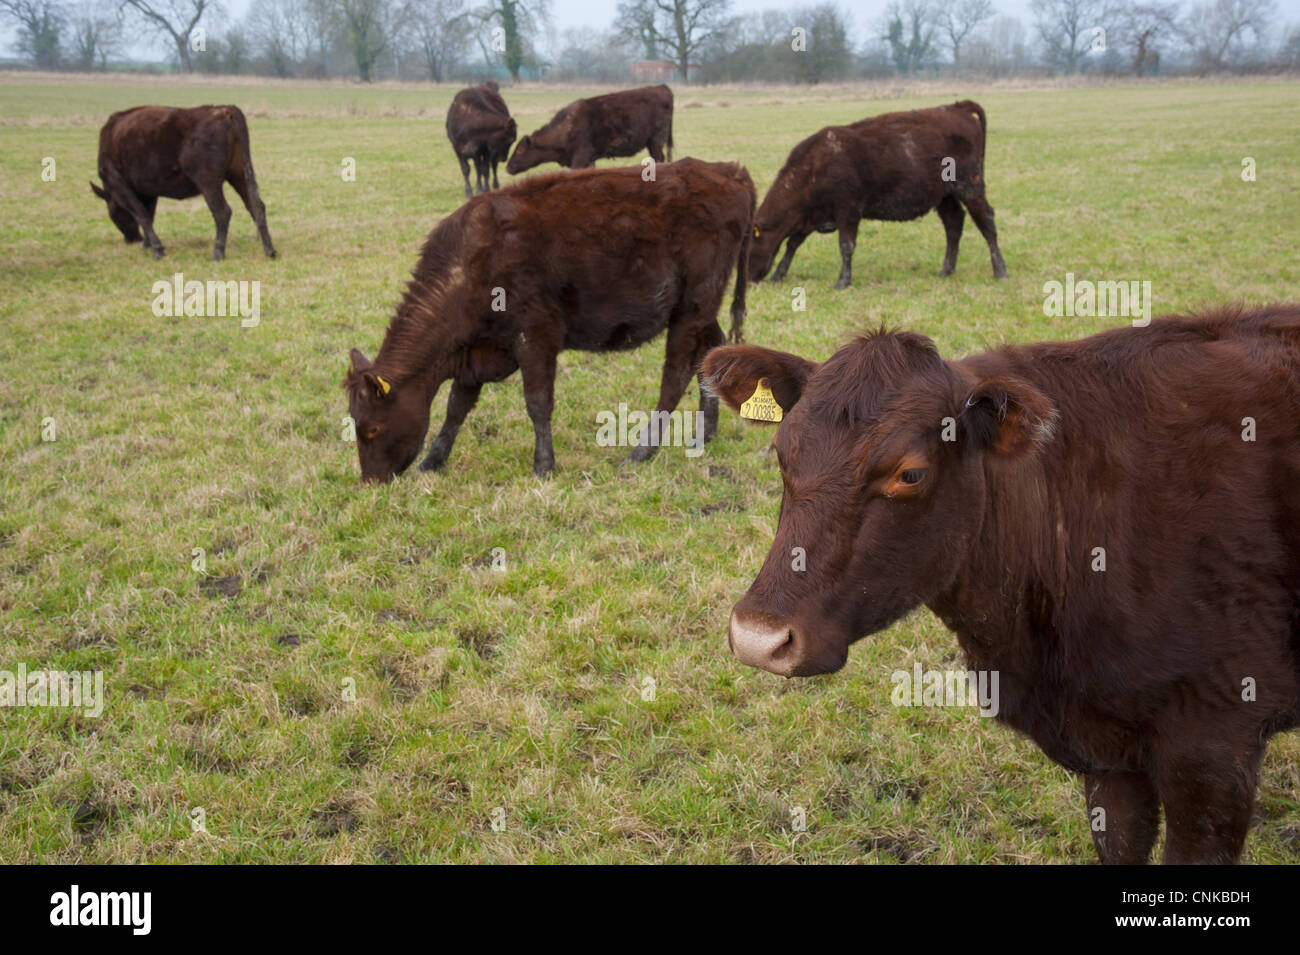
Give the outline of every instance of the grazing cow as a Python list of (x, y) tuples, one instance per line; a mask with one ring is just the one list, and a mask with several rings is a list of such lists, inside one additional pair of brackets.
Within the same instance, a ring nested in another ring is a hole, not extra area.
[[(732, 611), (728, 642), (740, 661), (789, 677), (834, 672), (845, 664), (849, 646), (925, 604), (955, 633), (971, 670), (999, 675), (998, 719), (1030, 737), (1057, 763), (1084, 776), (1095, 845), (1103, 863), (1145, 863), (1157, 836), (1161, 805), (1166, 819), (1165, 862), (1229, 863), (1238, 859), (1250, 822), (1260, 762), (1270, 735), (1300, 724), (1300, 357), (1300, 305), (1157, 319), (1148, 327), (1111, 330), (1079, 341), (1006, 347), (957, 361), (942, 360), (931, 340), (915, 333), (879, 333), (858, 339), (821, 364), (757, 347), (724, 347), (711, 352), (704, 365), (705, 384), (733, 408), (760, 392), (784, 413), (774, 440), (785, 488), (773, 547), (753, 584)], [(793, 547), (805, 547), (804, 571), (791, 570)]]
[(591, 166), (599, 158), (634, 156), (645, 148), (656, 163), (664, 162), (666, 145), (668, 162), (672, 161), (673, 93), (665, 84), (628, 90), (575, 101), (562, 109), (544, 126), (519, 141), (507, 165), (507, 171), (513, 176), (542, 163), (553, 162), (575, 169)]
[(231, 210), (223, 195), (223, 182), (229, 182), (240, 196), (257, 225), (266, 256), (276, 257), (252, 163), (247, 123), (241, 110), (234, 105), (185, 108), (143, 106), (112, 114), (101, 130), (98, 165), (103, 188), (91, 181), (92, 192), (107, 203), (109, 215), (128, 243), (140, 241), (143, 229), (144, 248), (160, 259), (165, 251), (152, 226), (158, 197), (184, 199), (202, 194), (213, 215), (217, 228), (212, 259), (224, 259)]
[(511, 117), (495, 81), (489, 81), (478, 86), (464, 89), (457, 93), (448, 111), (446, 129), (464, 176), (466, 199), (473, 195), (469, 179), (470, 159), (475, 164), (476, 192), (489, 192), (489, 166), (491, 171), (491, 188), (500, 188), (497, 173), (498, 165), (507, 158), (517, 133), (516, 121)]
[(936, 210), (946, 230), (947, 248), (941, 275), (954, 272), (966, 207), (989, 246), (995, 278), (1006, 278), (1006, 267), (998, 246), (993, 210), (985, 198), (984, 164), (986, 117), (983, 109), (973, 101), (960, 101), (949, 106), (885, 114), (845, 126), (828, 126), (795, 146), (758, 209), (755, 222), (758, 234), (750, 255), (750, 279), (758, 283), (768, 272), (783, 241), (787, 249), (770, 280), (781, 282), (797, 249), (812, 232), (827, 233), (838, 230), (842, 267), (835, 289), (851, 285), (851, 265), (860, 219), (908, 221)]
[[(665, 416), (673, 411), (707, 351), (725, 340), (716, 318), (732, 267), (737, 271), (731, 314), (733, 340), (740, 340), (746, 284), (744, 266), (756, 196), (748, 171), (739, 165), (686, 160), (660, 167), (655, 181), (643, 181), (641, 167), (550, 174), (472, 198), (430, 232), (408, 288), (373, 362), (353, 348), (347, 387), (364, 481), (386, 481), (407, 468), (422, 450), (432, 403), (443, 381), (452, 379), (445, 423), (420, 467), (427, 471), (441, 468), (484, 383), (502, 380), (520, 369), (526, 406), (535, 430), (534, 473), (544, 477), (555, 467), (550, 424), (558, 353), (562, 350), (609, 351), (635, 348), (667, 329), (666, 352), (657, 409)], [(705, 441), (716, 431), (718, 402), (701, 393)], [(628, 457), (646, 461), (656, 448), (644, 438)]]

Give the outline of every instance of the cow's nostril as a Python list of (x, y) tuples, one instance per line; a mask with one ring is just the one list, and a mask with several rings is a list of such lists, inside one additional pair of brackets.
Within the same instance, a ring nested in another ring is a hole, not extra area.
[(766, 614), (748, 614), (734, 610), (730, 622), (728, 638), (732, 651), (742, 663), (782, 675), (789, 675), (797, 667), (798, 645), (794, 631), (788, 625), (777, 623)]

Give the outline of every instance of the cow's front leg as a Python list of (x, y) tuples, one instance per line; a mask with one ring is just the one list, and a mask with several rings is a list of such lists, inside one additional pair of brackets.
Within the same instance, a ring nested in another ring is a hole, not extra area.
[(842, 261), (841, 273), (834, 288), (839, 291), (850, 286), (851, 280), (852, 257), (855, 249), (858, 226), (858, 219), (842, 221), (839, 227), (839, 245)]
[(499, 160), (493, 159), (491, 163), (492, 187), (494, 190), (500, 188), (499, 183), (498, 174)]
[(216, 234), (213, 253), (213, 260), (218, 261), (224, 259), (228, 233), (228, 228), (232, 213), (230, 206), (225, 200), (221, 183), (219, 180), (215, 187), (210, 187), (203, 190), (204, 197), (214, 218), (216, 226)]
[(1091, 773), (1084, 778), (1091, 833), (1098, 856), (1103, 864), (1138, 865), (1147, 863), (1159, 830), (1160, 808), (1155, 786), (1147, 774), (1134, 772)]
[(795, 253), (807, 237), (807, 234), (793, 233), (787, 239), (784, 254), (769, 280), (774, 283), (780, 283), (787, 273)]
[(1239, 739), (1225, 739), (1222, 728), (1226, 716), (1198, 726), (1180, 726), (1178, 738), (1166, 737), (1155, 754), (1157, 790), (1165, 811), (1166, 835), (1163, 861), (1167, 864), (1233, 864), (1239, 859), (1250, 823), (1263, 747), (1257, 730)]
[(533, 473), (540, 478), (547, 478), (553, 472), (555, 464), (551, 427), (558, 349), (529, 340), (526, 347), (520, 349), (518, 358), (523, 384), (526, 407), (535, 430), (535, 443)]
[(453, 381), (448, 401), (446, 418), (439, 433), (419, 467), (422, 471), (432, 471), (441, 469), (446, 463), (460, 429), (466, 417), (475, 405), (480, 395), (481, 385)]
[(953, 273), (957, 259), (960, 240), (963, 229), (965, 213), (959, 201), (950, 195), (944, 197), (935, 208), (944, 226), (946, 237), (946, 252), (940, 276), (948, 276)]

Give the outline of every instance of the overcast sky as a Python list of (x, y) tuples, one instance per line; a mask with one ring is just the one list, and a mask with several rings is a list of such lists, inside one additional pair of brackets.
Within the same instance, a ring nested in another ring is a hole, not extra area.
[[(601, 30), (609, 28), (615, 16), (618, 0), (550, 0), (551, 21), (558, 34), (566, 29), (585, 27)], [(859, 49), (875, 27), (889, 0), (842, 0), (837, 5), (850, 16), (854, 47)], [(732, 14), (749, 14), (771, 9), (789, 9), (794, 6), (815, 5), (819, 0), (731, 0)], [(997, 13), (1019, 16), (1028, 28), (1031, 18), (1029, 0), (993, 0)], [(131, 47), (131, 56), (141, 59), (164, 59), (168, 52), (161, 43), (150, 40), (143, 40)], [(247, 11), (252, 0), (223, 0), (225, 14), (221, 19), (224, 23), (238, 22)], [(17, 56), (14, 46), (15, 31), (6, 23), (0, 26), (0, 46), (8, 56)], [(1279, 7), (1287, 20), (1293, 18), (1291, 11), (1300, 6), (1300, 0), (1280, 0)], [(221, 31), (220, 25), (210, 26), (218, 35)], [(68, 5), (74, 7), (78, 4), (74, 0)]]

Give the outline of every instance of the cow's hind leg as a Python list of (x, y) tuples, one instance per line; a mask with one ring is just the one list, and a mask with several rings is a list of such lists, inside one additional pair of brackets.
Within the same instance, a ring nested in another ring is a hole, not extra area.
[(1184, 727), (1156, 755), (1156, 784), (1165, 813), (1166, 835), (1163, 861), (1167, 864), (1233, 864), (1239, 859), (1250, 823), (1263, 745), (1257, 732), (1244, 739), (1226, 739), (1211, 726)]
[(444, 466), (449, 456), (459, 431), (466, 417), (476, 404), (481, 391), (481, 384), (453, 381), (448, 401), (446, 418), (439, 433), (419, 467), (423, 471), (439, 470)]
[(946, 195), (939, 203), (936, 210), (944, 226), (946, 235), (946, 251), (941, 273), (942, 277), (953, 274), (957, 260), (959, 244), (963, 228), (965, 213), (959, 201), (950, 195)]
[(461, 168), (465, 184), (465, 198), (471, 198), (473, 195), (473, 190), (470, 183), (470, 162), (468, 158), (457, 153), (457, 158)]
[(1103, 864), (1139, 865), (1147, 863), (1159, 829), (1160, 810), (1156, 789), (1149, 776), (1135, 771), (1088, 774), (1085, 783), (1090, 828), (1096, 850)]
[(555, 463), (551, 426), (554, 390), (559, 345), (529, 338), (526, 344), (519, 346), (517, 356), (522, 377), (526, 408), (534, 426), (535, 440), (533, 473), (538, 477), (547, 478), (554, 469)]
[(793, 233), (787, 238), (784, 254), (769, 280), (774, 283), (780, 283), (787, 273), (796, 251), (807, 238), (807, 234)]
[[(706, 389), (702, 371), (697, 371), (697, 380), (700, 391), (700, 410), (703, 416), (703, 442), (707, 443), (716, 436), (719, 414), (719, 402), (717, 397)], [(699, 369), (707, 353), (714, 348), (726, 343), (726, 338), (720, 326), (716, 322), (699, 337), (699, 344), (692, 359), (693, 368)]]
[(475, 191), (480, 194), (489, 191), (489, 183), (486, 150), (482, 148), (473, 158), (475, 170)]
[[(692, 376), (697, 373), (704, 356), (710, 348), (725, 343), (725, 338), (716, 320), (721, 294), (695, 307), (687, 316), (677, 316), (669, 323), (659, 399), (652, 420), (643, 431), (637, 444), (628, 455), (629, 462), (641, 463), (650, 459), (662, 443), (671, 440), (671, 435), (665, 433), (670, 427), (670, 415), (680, 402)], [(703, 430), (706, 434), (709, 428), (710, 402), (702, 393), (701, 408), (705, 420)], [(715, 397), (712, 401), (713, 429), (716, 433), (717, 405)], [(707, 325), (698, 317), (708, 314), (712, 317)]]
[(227, 180), (236, 191), (256, 225), (267, 257), (275, 258), (277, 254), (272, 242), (267, 221), (265, 205), (260, 196), (255, 179), (248, 178), (242, 173), (236, 172), (228, 175)]
[(834, 288), (839, 291), (848, 287), (851, 283), (852, 258), (855, 250), (859, 220), (855, 218), (849, 219), (841, 219), (838, 226), (839, 245), (842, 261), (842, 267), (840, 275)]
[(222, 180), (218, 180), (214, 185), (203, 189), (203, 194), (216, 223), (216, 234), (213, 253), (213, 260), (218, 261), (224, 259), (228, 233), (228, 227), (233, 212), (223, 196)]
[(999, 248), (996, 229), (994, 222), (994, 212), (984, 196), (980, 194), (963, 200), (965, 205), (976, 225), (988, 244), (995, 278), (1000, 279), (1007, 277), (1007, 269)]

